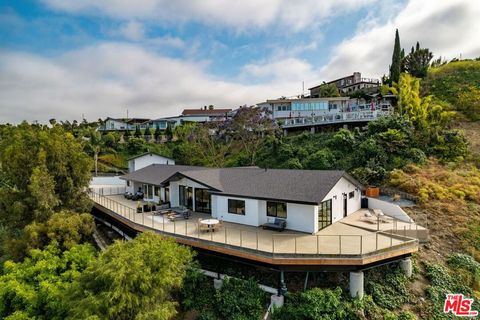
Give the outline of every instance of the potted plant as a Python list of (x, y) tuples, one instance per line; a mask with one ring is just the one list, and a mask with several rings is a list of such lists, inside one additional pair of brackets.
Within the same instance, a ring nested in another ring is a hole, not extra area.
[(156, 206), (154, 202), (149, 202), (151, 212), (152, 211), (156, 211)]
[(142, 213), (142, 207), (139, 201), (137, 201), (137, 213)]

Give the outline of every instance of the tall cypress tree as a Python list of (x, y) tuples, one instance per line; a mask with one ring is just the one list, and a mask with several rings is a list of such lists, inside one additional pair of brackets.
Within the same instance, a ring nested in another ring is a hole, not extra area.
[(396, 29), (394, 48), (392, 58), (392, 62), (390, 68), (390, 86), (394, 82), (398, 83), (401, 71), (401, 49), (399, 36), (398, 29)]

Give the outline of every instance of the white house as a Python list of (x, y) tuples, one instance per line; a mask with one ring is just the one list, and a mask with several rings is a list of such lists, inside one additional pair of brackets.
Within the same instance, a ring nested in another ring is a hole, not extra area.
[(153, 152), (148, 152), (143, 154), (132, 157), (128, 159), (128, 164), (129, 172), (133, 172), (153, 164), (159, 164), (174, 165), (176, 160), (161, 155)]
[(253, 226), (260, 226), (277, 218), (285, 220), (287, 229), (310, 233), (315, 233), (360, 209), (362, 185), (343, 171), (297, 170), (252, 168), (211, 168), (188, 166), (154, 164), (120, 177), (128, 182), (130, 192), (140, 189), (145, 192), (145, 201), (169, 202), (172, 207), (185, 206), (194, 211), (229, 222)]

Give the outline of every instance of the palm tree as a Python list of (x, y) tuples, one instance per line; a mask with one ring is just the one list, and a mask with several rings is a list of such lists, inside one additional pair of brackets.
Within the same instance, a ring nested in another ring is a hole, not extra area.
[(115, 150), (111, 148), (106, 146), (102, 134), (94, 129), (93, 128), (90, 132), (90, 136), (89, 145), (94, 157), (95, 171), (95, 176), (99, 175), (98, 174), (98, 158), (100, 154), (105, 153), (116, 153), (116, 151)]

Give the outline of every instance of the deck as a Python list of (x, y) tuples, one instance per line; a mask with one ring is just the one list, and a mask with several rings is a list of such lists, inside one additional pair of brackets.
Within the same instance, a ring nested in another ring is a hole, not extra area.
[[(396, 222), (389, 225), (385, 223), (372, 225), (361, 221), (362, 209), (314, 234), (309, 234), (288, 230), (280, 232), (249, 226), (225, 222), (220, 230), (213, 232), (200, 231), (197, 220), (211, 217), (207, 214), (194, 212), (190, 218), (171, 221), (164, 216), (136, 212), (137, 202), (126, 199), (121, 195), (115, 195), (103, 196), (96, 193), (90, 193), (91, 198), (94, 202), (96, 208), (109, 215), (139, 232), (151, 230), (167, 236), (173, 236), (178, 242), (198, 248), (270, 264), (281, 265), (301, 264), (306, 265), (365, 265), (383, 260), (410, 254), (418, 250), (418, 238), (412, 237), (425, 228), (411, 223), (404, 223), (404, 226)], [(407, 235), (398, 231), (407, 230), (407, 224), (410, 231)]]

